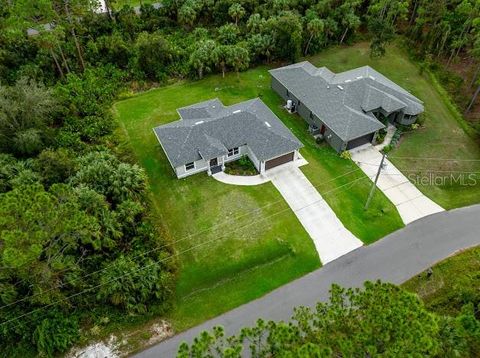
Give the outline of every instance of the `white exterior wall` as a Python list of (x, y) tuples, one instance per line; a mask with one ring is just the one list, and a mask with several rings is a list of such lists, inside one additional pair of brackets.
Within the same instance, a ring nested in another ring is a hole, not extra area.
[[(265, 161), (260, 161), (254, 154), (247, 145), (239, 147), (239, 154), (229, 157), (226, 155), (218, 158), (218, 165), (222, 165), (224, 170), (224, 164), (230, 162), (240, 159), (242, 156), (247, 155), (252, 162), (259, 173), (265, 173)], [(209, 171), (210, 168), (209, 163), (211, 161), (206, 161), (202, 159), (195, 162), (195, 168), (186, 172), (185, 166), (180, 166), (174, 169), (178, 178), (183, 178), (200, 172)], [(294, 150), (294, 160), (298, 159), (299, 155), (298, 150)]]
[[(239, 159), (244, 155), (249, 155), (249, 149), (247, 145), (244, 145), (239, 147), (239, 154), (228, 157), (227, 155), (223, 156), (222, 161), (224, 163), (226, 163), (234, 161)], [(219, 159), (219, 165), (220, 163), (220, 157)]]
[[(210, 166), (210, 160), (207, 161), (202, 159), (194, 162), (195, 168), (186, 172), (184, 165), (175, 168), (175, 172), (178, 178), (182, 178), (205, 171), (209, 172)], [(239, 147), (239, 154), (229, 157), (227, 155), (223, 156), (217, 157), (218, 165), (222, 165), (223, 170), (225, 163), (237, 160), (244, 155), (248, 155), (253, 162), (253, 153), (249, 150), (248, 146), (244, 145), (244, 146)]]
[(247, 147), (247, 154), (249, 158), (252, 162), (259, 173), (263, 173), (264, 169), (264, 165), (262, 168), (262, 163), (257, 158), (250, 149), (250, 148)]
[(195, 161), (195, 168), (191, 170), (186, 171), (184, 165), (175, 168), (175, 171), (178, 178), (181, 178), (194, 174), (204, 171), (208, 170), (209, 166), (207, 161), (206, 161), (202, 159), (201, 160)]

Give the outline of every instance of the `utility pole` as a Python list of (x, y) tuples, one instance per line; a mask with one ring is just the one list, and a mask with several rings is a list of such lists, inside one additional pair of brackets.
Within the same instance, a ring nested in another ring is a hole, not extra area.
[(383, 167), (384, 160), (387, 154), (383, 153), (381, 161), (377, 171), (375, 179), (370, 192), (366, 203), (364, 209), (367, 210), (373, 197), (376, 187), (377, 183), (381, 170)]

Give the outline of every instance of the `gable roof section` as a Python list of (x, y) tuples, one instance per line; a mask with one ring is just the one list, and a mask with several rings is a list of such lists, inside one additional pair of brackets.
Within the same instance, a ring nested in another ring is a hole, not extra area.
[(183, 119), (154, 128), (155, 133), (163, 148), (172, 166), (177, 167), (201, 159), (207, 160), (228, 154), (228, 149), (247, 145), (256, 157), (260, 160), (266, 160), (300, 148), (302, 144), (259, 98), (226, 107), (217, 99), (207, 101), (176, 110)]
[(369, 112), (379, 108), (383, 108), (388, 113), (400, 110), (407, 107), (407, 103), (403, 102), (396, 97), (378, 89), (370, 85), (367, 85), (365, 93), (361, 107), (365, 112)]
[(422, 102), (407, 91), (370, 67), (366, 66), (337, 74), (324, 67), (318, 68), (306, 61), (268, 71), (277, 80), (296, 97), (337, 135), (345, 142), (373, 132), (385, 126), (369, 112), (380, 108), (389, 113), (400, 110), (410, 115), (415, 115), (423, 112)]

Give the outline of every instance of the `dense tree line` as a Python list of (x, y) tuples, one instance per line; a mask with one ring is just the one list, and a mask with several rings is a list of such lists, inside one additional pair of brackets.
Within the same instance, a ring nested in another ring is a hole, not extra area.
[(146, 175), (142, 169), (117, 148), (115, 139), (111, 136), (114, 123), (109, 107), (121, 83), (118, 71), (111, 68), (87, 69), (81, 74), (69, 73), (61, 83), (49, 88), (31, 79), (21, 78), (11, 86), (0, 86), (0, 351), (5, 353), (14, 348), (35, 346), (38, 352), (50, 356), (71, 346), (79, 337), (79, 328), (85, 322), (94, 322), (106, 311), (110, 315), (123, 315), (127, 312), (145, 313), (152, 303), (168, 305), (173, 285), (174, 270), (169, 243), (160, 236), (149, 218)]
[(313, 309), (302, 307), (297, 308), (290, 323), (259, 320), (255, 326), (242, 329), (240, 334), (227, 338), (222, 327), (217, 327), (211, 332), (206, 331), (199, 335), (190, 346), (184, 342), (179, 350), (177, 358), (236, 357), (376, 357), (477, 357), (480, 352), (480, 322), (475, 315), (475, 307), (471, 304), (465, 305), (458, 317), (449, 317), (438, 315), (427, 310), (417, 296), (390, 284), (366, 282), (364, 289), (343, 289), (336, 285), (332, 287), (330, 301), (325, 303), (321, 302)]
[[(470, 111), (480, 91), (479, 75), (480, 71), (479, 38), (480, 6), (476, 0), (441, 0), (437, 1), (417, 0), (164, 0), (161, 7), (155, 7), (143, 1), (139, 13), (129, 6), (117, 7), (115, 1), (107, 1), (108, 14), (99, 14), (92, 11), (98, 4), (98, 0), (68, 0), (12, 1), (2, 0), (0, 14), (0, 78), (12, 84), (24, 75), (46, 83), (53, 83), (71, 73), (80, 73), (89, 67), (111, 65), (122, 71), (127, 81), (162, 82), (170, 78), (200, 78), (211, 72), (241, 71), (254, 64), (275, 61), (295, 61), (299, 56), (312, 54), (330, 45), (348, 42), (360, 35), (371, 39), (371, 56), (382, 56), (387, 45), (400, 33), (408, 40), (408, 47), (417, 58), (429, 66), (436, 61), (446, 62), (447, 67), (460, 56), (468, 56), (476, 69), (467, 80), (472, 96), (470, 101), (459, 103), (466, 112)], [(28, 29), (37, 29), (37, 34), (26, 35)], [(459, 86), (458, 80), (449, 79)]]
[[(126, 6), (112, 13), (111, 17), (91, 12), (93, 1), (61, 1), (43, 0), (38, 2), (19, 1), (11, 3), (6, 0), (3, 14), (1, 42), (3, 46), (0, 71), (2, 77), (11, 83), (24, 75), (43, 81), (53, 82), (64, 78), (70, 73), (82, 73), (87, 67), (111, 64), (125, 72), (129, 79), (140, 80), (161, 81), (170, 76), (187, 77), (200, 77), (209, 72), (241, 71), (253, 63), (276, 60), (294, 60), (303, 54), (311, 54), (330, 44), (346, 42), (361, 25), (361, 0), (286, 1), (282, 0), (255, 1), (211, 0), (172, 0), (162, 1), (162, 7), (156, 9), (150, 5), (142, 5), (140, 14), (135, 13), (133, 8)], [(38, 29), (38, 34), (26, 36), (27, 29)]]

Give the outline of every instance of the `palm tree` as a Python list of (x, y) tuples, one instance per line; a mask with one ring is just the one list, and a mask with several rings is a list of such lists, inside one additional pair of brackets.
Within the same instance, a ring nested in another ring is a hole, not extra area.
[(228, 11), (229, 16), (233, 18), (235, 21), (235, 25), (238, 26), (238, 22), (240, 18), (242, 18), (245, 14), (246, 13), (244, 8), (239, 4), (237, 3), (235, 3), (231, 5)]
[(307, 55), (312, 39), (315, 38), (319, 37), (323, 32), (324, 28), (324, 22), (317, 18), (313, 18), (307, 25), (307, 31), (310, 35), (309, 39), (305, 48), (304, 54)]

